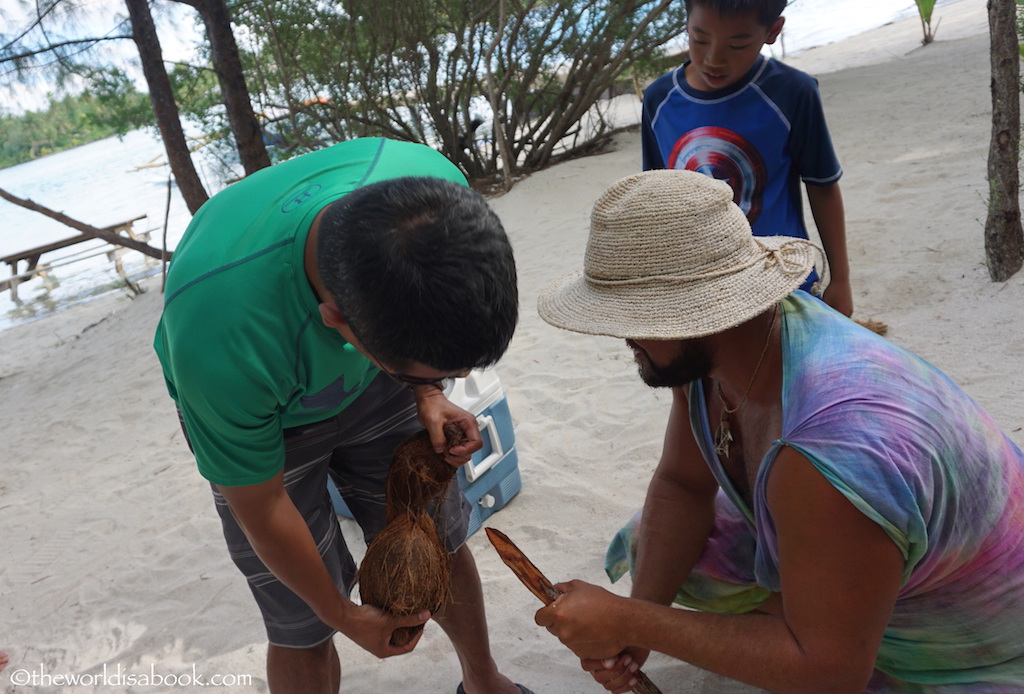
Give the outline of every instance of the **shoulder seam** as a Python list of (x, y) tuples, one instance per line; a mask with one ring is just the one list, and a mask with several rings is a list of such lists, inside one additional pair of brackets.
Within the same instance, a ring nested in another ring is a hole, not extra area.
[(191, 280), (176, 290), (168, 296), (165, 302), (165, 308), (170, 305), (173, 300), (188, 288), (210, 277), (248, 262), (254, 259), (271, 252), (281, 247), (292, 244), (294, 238), (287, 238), (250, 255), (217, 268), (201, 275)]

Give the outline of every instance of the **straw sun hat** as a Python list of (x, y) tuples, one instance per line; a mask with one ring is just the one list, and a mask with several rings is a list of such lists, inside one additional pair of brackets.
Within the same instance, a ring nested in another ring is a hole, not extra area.
[(581, 333), (636, 339), (688, 339), (721, 332), (757, 316), (799, 287), (805, 280), (820, 249), (808, 241), (790, 237), (753, 237), (743, 212), (732, 202), (733, 192), (729, 185), (697, 172), (678, 170), (653, 170), (627, 177), (613, 184), (594, 204), (583, 270), (555, 281), (538, 299), (540, 317), (554, 326)]

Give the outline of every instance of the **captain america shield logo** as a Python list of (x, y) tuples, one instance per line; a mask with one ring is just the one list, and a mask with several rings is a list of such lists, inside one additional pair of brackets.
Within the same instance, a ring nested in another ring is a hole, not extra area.
[(732, 130), (714, 126), (706, 126), (690, 130), (675, 143), (668, 162), (668, 168), (696, 171), (728, 183), (734, 189), (734, 201), (743, 211), (752, 226), (763, 209), (763, 192), (765, 188), (767, 174), (765, 165), (757, 150), (744, 138)]

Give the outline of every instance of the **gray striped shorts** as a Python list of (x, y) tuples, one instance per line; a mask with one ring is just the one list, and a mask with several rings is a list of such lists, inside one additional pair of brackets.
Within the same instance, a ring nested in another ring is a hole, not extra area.
[[(306, 522), (335, 584), (342, 593), (349, 596), (356, 577), (356, 566), (343, 537), (327, 487), (330, 476), (369, 544), (384, 525), (385, 482), (395, 447), (423, 427), (418, 423), (413, 393), (381, 373), (353, 405), (329, 420), (285, 430), (286, 457), (283, 476), (286, 490)], [(314, 647), (332, 637), (335, 630), (321, 621), (302, 599), (278, 581), (257, 556), (215, 486), (211, 485), (230, 555), (245, 577), (262, 613), (270, 643), (281, 647), (304, 648)], [(471, 509), (457, 482), (450, 484), (448, 497), (431, 511), (441, 539), (451, 553), (465, 542)]]

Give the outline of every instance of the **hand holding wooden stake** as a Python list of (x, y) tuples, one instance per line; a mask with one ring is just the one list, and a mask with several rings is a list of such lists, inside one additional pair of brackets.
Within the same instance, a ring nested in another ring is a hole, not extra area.
[[(514, 543), (503, 533), (492, 528), (485, 528), (488, 538), (497, 551), (503, 561), (529, 590), (547, 606), (556, 600), (561, 594)], [(656, 687), (642, 671), (638, 670), (635, 674), (638, 682), (630, 689), (635, 694), (661, 694), (660, 690)]]

